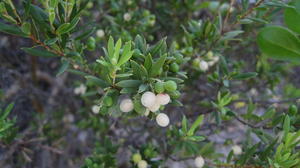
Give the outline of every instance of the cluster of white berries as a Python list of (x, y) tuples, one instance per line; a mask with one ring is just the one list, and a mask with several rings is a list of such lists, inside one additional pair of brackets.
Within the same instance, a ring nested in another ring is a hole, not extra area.
[(217, 63), (219, 60), (219, 56), (214, 56), (213, 52), (211, 51), (209, 51), (206, 55), (206, 56), (209, 60), (210, 61), (201, 60), (198, 58), (199, 59), (195, 61), (198, 62), (199, 68), (201, 71), (206, 72), (209, 68), (210, 67)]
[(204, 158), (201, 156), (199, 156), (195, 158), (194, 162), (196, 167), (198, 168), (202, 168), (204, 166), (205, 162)]
[(141, 100), (142, 105), (146, 107), (146, 108), (152, 112), (154, 112), (158, 111), (161, 105), (167, 105), (170, 101), (171, 100), (169, 95), (167, 94), (163, 94), (163, 93), (155, 95), (153, 92), (147, 91), (142, 95)]
[[(148, 91), (149, 92), (146, 92), (142, 95), (141, 100), (142, 105), (146, 107), (149, 111), (154, 112), (158, 111), (161, 105), (167, 105), (170, 101), (171, 100), (169, 95), (165, 93), (161, 93), (156, 95), (152, 92)], [(169, 122), (169, 117), (165, 114), (163, 113), (161, 113), (157, 115), (156, 120), (157, 124), (162, 127), (164, 127), (168, 126), (170, 121)]]
[(126, 13), (123, 15), (123, 19), (126, 21), (130, 21), (131, 19), (131, 14), (130, 13)]
[(78, 95), (82, 95), (86, 93), (87, 87), (83, 84), (79, 85), (81, 86), (75, 88), (74, 91), (75, 94)]
[[(153, 112), (157, 112), (162, 105), (167, 105), (171, 100), (170, 96), (168, 94), (164, 93), (162, 93), (155, 95), (155, 93), (148, 91), (141, 96), (141, 103), (147, 110), (145, 115), (148, 115), (150, 111)], [(129, 98), (125, 98), (127, 99), (123, 99), (120, 104), (120, 110), (123, 112), (129, 112), (133, 110), (134, 109), (134, 105), (132, 100)], [(164, 127), (168, 126), (170, 121), (168, 116), (166, 114), (162, 113), (161, 113), (157, 115), (156, 120), (157, 124), (162, 127)]]
[(242, 153), (242, 148), (238, 145), (233, 145), (235, 146), (231, 146), (233, 147), (231, 148), (233, 152), (234, 155), (241, 155)]

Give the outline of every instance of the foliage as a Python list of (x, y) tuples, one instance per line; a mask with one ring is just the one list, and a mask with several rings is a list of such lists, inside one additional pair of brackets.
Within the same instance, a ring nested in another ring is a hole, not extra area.
[[(119, 160), (125, 160), (125, 167), (152, 168), (165, 167), (170, 162), (179, 162), (194, 159), (196, 167), (280, 167), (295, 168), (300, 166), (300, 133), (299, 129), (300, 115), (298, 111), (299, 105), (299, 86), (292, 80), (290, 75), (297, 65), (300, 58), (299, 21), (300, 9), (298, 0), (288, 2), (277, 0), (268, 1), (260, 0), (254, 3), (247, 0), (237, 1), (208, 1), (186, 0), (146, 1), (130, 0), (126, 1), (104, 0), (91, 1), (85, 0), (41, 0), (37, 1), (25, 0), (20, 4), (7, 0), (0, 0), (0, 32), (32, 40), (33, 46), (20, 48), (27, 54), (44, 60), (51, 59), (61, 64), (55, 72), (57, 79), (67, 73), (74, 74), (80, 77), (70, 83), (75, 87), (73, 97), (82, 103), (75, 113), (76, 119), (68, 116), (63, 103), (60, 111), (53, 113), (52, 121), (44, 119), (48, 115), (40, 114), (37, 122), (30, 126), (38, 131), (38, 136), (44, 136), (49, 144), (55, 144), (65, 132), (61, 125), (73, 125), (76, 129), (92, 131), (94, 146), (93, 153), (80, 163), (83, 168), (100, 168), (121, 167)], [(10, 103), (4, 111), (0, 111), (0, 139), (7, 144), (13, 141), (17, 130), (15, 126), (16, 119), (10, 120), (6, 118), (14, 105)], [(214, 136), (230, 127), (230, 123), (236, 123), (235, 128), (243, 126), (244, 133), (240, 137), (223, 138), (221, 144), (227, 151), (222, 153), (217, 149), (221, 146), (214, 140)], [(267, 24), (279, 21), (282, 10), (285, 26)], [(126, 150), (128, 158), (118, 156), (121, 150)], [(152, 120), (156, 121), (157, 125), (151, 125)], [(24, 157), (30, 160), (23, 151)]]

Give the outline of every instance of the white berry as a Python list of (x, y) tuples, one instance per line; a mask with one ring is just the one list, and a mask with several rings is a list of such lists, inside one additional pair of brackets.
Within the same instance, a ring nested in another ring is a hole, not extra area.
[(86, 93), (87, 87), (83, 84), (80, 85), (80, 86), (74, 89), (74, 93), (77, 95), (80, 95), (81, 93), (81, 95)]
[(156, 103), (155, 104), (147, 108), (152, 112), (155, 112), (159, 110), (160, 106), (160, 104)]
[(200, 60), (199, 67), (201, 71), (207, 71), (209, 66), (208, 67), (208, 63), (206, 61), (202, 60), (201, 62)]
[(131, 15), (128, 13), (126, 13), (123, 15), (123, 19), (126, 21), (130, 21), (131, 19)]
[(142, 105), (149, 108), (150, 107), (154, 105), (156, 101), (156, 97), (154, 93), (149, 91), (147, 92), (146, 92), (142, 95), (141, 100)]
[(205, 161), (202, 156), (198, 156), (198, 158), (197, 156), (194, 162), (196, 167), (198, 168), (202, 168), (204, 166), (205, 162)]
[(98, 114), (100, 110), (100, 106), (99, 105), (96, 105), (92, 106), (92, 111), (94, 114)]
[(167, 105), (170, 101), (170, 96), (167, 94), (161, 94), (163, 93), (156, 95), (156, 102), (161, 105)]
[(142, 160), (138, 162), (138, 168), (147, 168), (148, 164), (145, 160)]
[(232, 145), (232, 150), (235, 156), (236, 155), (241, 155), (242, 153), (242, 148), (238, 145), (234, 145), (233, 147)]
[(98, 29), (96, 33), (97, 37), (101, 38), (105, 36), (105, 32), (101, 29), (99, 29), (99, 31)]
[(134, 108), (134, 107), (133, 103), (131, 99), (125, 99), (121, 101), (120, 106), (120, 110), (123, 112), (129, 112), (133, 110)]
[(162, 113), (161, 113), (157, 115), (156, 120), (157, 124), (162, 127), (164, 127), (168, 126), (170, 121), (168, 116), (166, 114)]

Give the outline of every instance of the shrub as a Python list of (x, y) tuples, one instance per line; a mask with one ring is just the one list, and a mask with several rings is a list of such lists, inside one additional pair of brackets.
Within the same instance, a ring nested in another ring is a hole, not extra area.
[[(56, 79), (67, 73), (79, 76), (70, 79), (75, 92), (69, 98), (80, 102), (72, 114), (67, 115), (68, 104), (61, 103), (62, 110), (56, 116), (47, 108), (46, 114), (38, 114), (31, 126), (37, 137), (45, 137), (47, 145), (54, 145), (62, 138), (66, 138), (69, 127), (59, 127), (70, 124), (80, 130), (90, 130), (93, 143), (93, 152), (82, 161), (82, 156), (74, 160), (83, 168), (135, 167), (139, 168), (156, 167), (171, 167), (174, 162), (184, 163), (187, 168), (191, 163), (195, 167), (274, 167), (295, 168), (300, 166), (300, 134), (299, 127), (300, 117), (298, 110), (300, 94), (298, 83), (294, 81), (292, 75), (299, 63), (300, 55), (299, 26), (300, 4), (296, 0), (289, 2), (275, 0), (269, 1), (259, 0), (253, 4), (249, 0), (237, 1), (198, 1), (194, 0), (184, 1), (169, 0), (163, 1), (144, 1), (130, 0), (126, 1), (90, 0), (41, 0), (37, 1), (25, 0), (20, 3), (9, 0), (0, 0), (0, 32), (31, 40), (33, 46), (20, 48), (28, 55), (38, 57), (42, 60), (52, 59), (60, 64), (56, 71)], [(16, 119), (6, 119), (13, 106), (11, 103), (0, 116), (0, 139), (7, 148), (19, 145), (20, 138), (24, 142), (27, 136), (16, 137)], [(15, 154), (18, 166), (32, 161), (30, 152), (25, 149)], [(39, 144), (43, 148), (62, 154), (59, 150)], [(87, 143), (85, 134), (79, 134), (79, 139)], [(123, 149), (128, 156), (119, 156)], [(281, 24), (282, 10), (285, 26)], [(226, 137), (215, 137), (226, 133)], [(220, 147), (225, 148), (222, 154)], [(274, 26), (278, 21), (281, 25)], [(49, 115), (54, 117), (45, 119)]]

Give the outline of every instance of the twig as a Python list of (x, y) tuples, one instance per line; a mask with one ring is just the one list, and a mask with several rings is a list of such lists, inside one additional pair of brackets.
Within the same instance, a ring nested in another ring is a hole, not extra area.
[(234, 23), (233, 27), (238, 24), (239, 24), (241, 20), (245, 18), (249, 15), (258, 7), (265, 1), (263, 0), (259, 0), (256, 4), (244, 13), (239, 19), (240, 20), (238, 20)]

